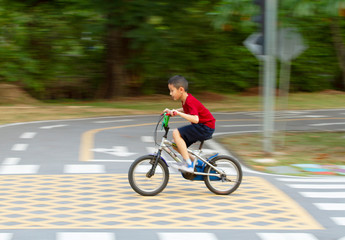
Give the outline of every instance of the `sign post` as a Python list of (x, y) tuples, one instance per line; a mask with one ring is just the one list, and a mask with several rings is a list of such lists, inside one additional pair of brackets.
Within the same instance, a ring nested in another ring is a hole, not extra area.
[(275, 113), (274, 112), (275, 102), (276, 80), (276, 66), (277, 24), (277, 0), (266, 0), (265, 7), (265, 24), (264, 35), (265, 33), (264, 42), (264, 66), (263, 75), (264, 93), (263, 91), (264, 98), (263, 102), (264, 107), (263, 128), (263, 148), (265, 152), (271, 154), (274, 150), (273, 142), (274, 122)]
[(276, 83), (276, 63), (277, 41), (277, 0), (255, 0), (253, 2), (261, 8), (261, 15), (258, 17), (259, 21), (254, 21), (260, 24), (261, 33), (254, 33), (247, 38), (244, 42), (244, 44), (263, 64), (263, 130), (263, 148), (266, 153), (271, 154), (274, 150), (273, 144), (274, 122), (275, 112), (274, 114)]
[[(278, 47), (277, 56), (280, 61), (280, 67), (279, 94), (279, 98), (278, 105), (277, 109), (281, 111), (287, 110), (288, 102), (288, 97), (290, 85), (291, 59), (292, 60), (296, 58), (303, 52), (307, 49), (307, 46), (304, 44), (302, 35), (297, 32), (297, 30), (290, 28), (284, 28), (279, 30), (278, 35)], [(286, 121), (280, 121), (279, 129), (282, 133), (281, 145), (284, 146), (285, 144), (285, 139)]]

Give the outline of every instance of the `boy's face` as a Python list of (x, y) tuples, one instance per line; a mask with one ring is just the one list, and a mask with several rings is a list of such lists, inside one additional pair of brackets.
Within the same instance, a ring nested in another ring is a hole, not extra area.
[(182, 96), (182, 94), (184, 91), (183, 87), (181, 87), (177, 89), (174, 85), (170, 84), (168, 84), (168, 87), (170, 91), (170, 97), (171, 95), (173, 99), (176, 100), (180, 100)]

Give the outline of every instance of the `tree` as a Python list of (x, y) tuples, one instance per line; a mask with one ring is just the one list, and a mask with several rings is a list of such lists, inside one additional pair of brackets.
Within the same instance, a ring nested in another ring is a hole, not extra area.
[(318, 17), (321, 22), (323, 17), (329, 20), (329, 26), (332, 34), (331, 38), (333, 41), (335, 51), (337, 56), (339, 68), (341, 72), (341, 76), (342, 82), (338, 85), (345, 91), (345, 45), (343, 37), (342, 29), (344, 25), (345, 9), (345, 1), (343, 0), (314, 1), (302, 0), (291, 0), (287, 1), (283, 1), (282, 6), (283, 8), (290, 9), (291, 16), (295, 16), (304, 19), (310, 17)]
[[(342, 74), (342, 87), (345, 91), (345, 47), (341, 29), (344, 24), (345, 8), (345, 0), (339, 0), (317, 1), (303, 0), (286, 0), (282, 1), (279, 1), (279, 21), (280, 27), (286, 26), (300, 28), (302, 25), (305, 29), (300, 30), (307, 33), (306, 37), (310, 36), (310, 33), (315, 31), (315, 29), (327, 24), (331, 31), (331, 38), (333, 41), (336, 54), (338, 60), (339, 68)], [(216, 19), (215, 24), (219, 27), (238, 18), (249, 18), (257, 11), (254, 7), (253, 0), (243, 0), (239, 1), (235, 0), (222, 0), (216, 11), (218, 16)], [(242, 24), (247, 25), (252, 24), (252, 21), (243, 21)], [(313, 24), (310, 24), (310, 21), (319, 25), (318, 27)], [(305, 20), (309, 22), (308, 26), (304, 24)]]

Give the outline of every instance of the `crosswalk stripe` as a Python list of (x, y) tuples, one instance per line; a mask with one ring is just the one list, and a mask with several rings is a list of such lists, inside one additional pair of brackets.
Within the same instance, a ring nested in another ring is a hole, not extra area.
[(263, 240), (317, 240), (317, 239), (313, 234), (305, 233), (257, 233), (258, 236)]
[(11, 233), (0, 233), (0, 240), (11, 240), (13, 238), (13, 234)]
[(94, 239), (101, 240), (115, 240), (115, 235), (114, 233), (104, 232), (58, 232), (57, 235), (56, 239), (59, 240), (96, 240)]
[(297, 182), (314, 183), (340, 183), (345, 182), (345, 178), (340, 178), (334, 177), (336, 178), (307, 178), (309, 179), (301, 178), (276, 178), (276, 180), (286, 182)]
[(14, 165), (19, 163), (20, 159), (21, 158), (13, 158), (9, 157), (11, 158), (6, 158), (3, 162), (2, 164), (5, 165)]
[(315, 203), (313, 204), (321, 210), (329, 210), (344, 211), (345, 209), (345, 203)]
[(331, 219), (338, 225), (340, 225), (345, 226), (345, 217), (332, 217)]
[(4, 166), (0, 166), (0, 174), (36, 174), (38, 171), (40, 167), (40, 165), (2, 165)]
[(345, 184), (338, 184), (340, 185), (334, 184), (287, 184), (288, 186), (292, 188), (305, 189), (345, 189)]
[(104, 173), (105, 171), (104, 165), (88, 164), (70, 164), (64, 166), (64, 173), (70, 173), (68, 174), (77, 173)]
[(193, 232), (161, 232), (163, 233), (158, 233), (158, 236), (160, 240), (189, 240), (193, 239), (204, 240), (217, 240), (217, 237), (212, 233)]
[(312, 198), (345, 198), (345, 192), (300, 192), (301, 195), (305, 197)]

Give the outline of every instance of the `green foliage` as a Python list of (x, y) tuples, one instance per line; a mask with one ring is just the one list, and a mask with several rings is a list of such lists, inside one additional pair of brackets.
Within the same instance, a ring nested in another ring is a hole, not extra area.
[[(72, 98), (94, 98), (98, 88), (106, 77), (105, 66), (106, 62), (111, 60), (105, 58), (107, 49), (105, 40), (109, 29), (121, 29), (123, 40), (128, 46), (123, 61), (130, 76), (135, 76), (126, 83), (128, 88), (132, 89), (134, 94), (143, 93), (167, 93), (166, 81), (173, 74), (184, 74), (191, 83), (191, 91), (238, 92), (258, 85), (258, 61), (243, 45), (243, 41), (252, 33), (256, 31), (256, 27), (250, 19), (258, 10), (251, 0), (173, 0), (159, 0), (155, 1), (143, 0), (130, 1), (120, 0), (60, 0), (40, 1), (0, 0), (0, 81), (21, 83), (31, 94), (41, 99)], [(316, 91), (333, 87), (335, 79), (340, 75), (338, 64), (330, 30), (330, 17), (337, 15), (340, 7), (345, 8), (344, 0), (315, 1), (305, 0), (280, 0), (279, 26), (293, 26), (299, 29), (309, 47), (302, 55), (293, 62), (291, 80), (293, 91)], [(340, 22), (344, 26), (344, 18)]]

